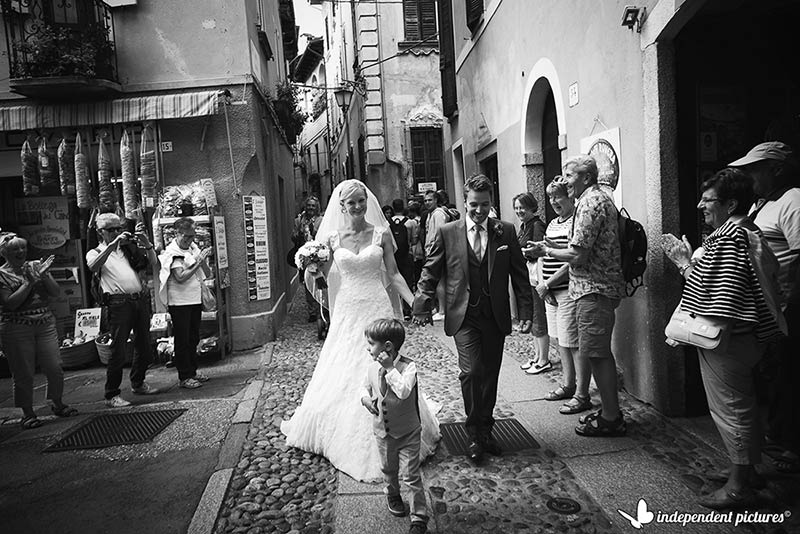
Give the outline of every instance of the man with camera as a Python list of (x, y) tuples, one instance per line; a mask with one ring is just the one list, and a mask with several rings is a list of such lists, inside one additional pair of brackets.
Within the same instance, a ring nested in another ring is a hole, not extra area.
[(107, 322), (112, 338), (112, 352), (108, 363), (105, 390), (106, 405), (110, 407), (124, 407), (132, 404), (120, 396), (126, 345), (130, 334), (133, 329), (136, 346), (130, 372), (131, 390), (134, 394), (150, 395), (159, 391), (145, 382), (146, 371), (153, 358), (149, 336), (151, 311), (149, 295), (139, 273), (147, 269), (148, 263), (157, 273), (158, 261), (153, 246), (144, 232), (131, 233), (124, 230), (123, 223), (115, 213), (105, 213), (97, 216), (96, 223), (100, 245), (86, 253), (87, 265), (94, 276), (100, 276), (101, 304), (107, 308)]

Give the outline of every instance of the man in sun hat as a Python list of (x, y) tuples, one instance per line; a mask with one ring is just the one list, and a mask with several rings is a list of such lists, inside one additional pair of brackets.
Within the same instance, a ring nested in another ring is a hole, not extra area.
[[(767, 439), (777, 451), (776, 468), (783, 471), (797, 471), (800, 467), (800, 441), (797, 430), (800, 426), (800, 400), (797, 393), (796, 380), (800, 375), (798, 360), (791, 350), (799, 343), (800, 305), (800, 196), (797, 156), (787, 144), (777, 141), (770, 141), (756, 145), (743, 157), (730, 163), (730, 167), (740, 167), (753, 178), (755, 194), (759, 199), (751, 210), (750, 217), (762, 231), (779, 262), (778, 278), (785, 318), (789, 329), (788, 336), (770, 347), (762, 366), (763, 374), (773, 382), (770, 386), (767, 420)], [(765, 448), (765, 453), (769, 453), (769, 448)]]

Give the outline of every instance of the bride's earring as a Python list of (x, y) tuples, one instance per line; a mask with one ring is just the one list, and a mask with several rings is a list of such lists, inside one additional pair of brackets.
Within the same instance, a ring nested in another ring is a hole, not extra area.
[(347, 210), (346, 209), (343, 205), (341, 209), (342, 214), (343, 213), (346, 213)]

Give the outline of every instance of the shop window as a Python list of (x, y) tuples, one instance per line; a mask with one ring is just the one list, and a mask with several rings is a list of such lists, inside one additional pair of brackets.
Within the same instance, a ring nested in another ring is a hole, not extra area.
[(442, 133), (440, 128), (413, 128), (410, 132), (412, 164), (415, 190), (418, 190), (417, 184), (424, 182), (436, 182), (438, 190), (443, 188), (442, 161)]
[(421, 41), (435, 36), (437, 31), (436, 14), (436, 7), (435, 0), (403, 0), (403, 9), (405, 36), (405, 41)]
[(465, 0), (466, 6), (466, 20), (468, 28), (474, 33), (482, 21), (484, 10), (484, 4), (483, 0)]

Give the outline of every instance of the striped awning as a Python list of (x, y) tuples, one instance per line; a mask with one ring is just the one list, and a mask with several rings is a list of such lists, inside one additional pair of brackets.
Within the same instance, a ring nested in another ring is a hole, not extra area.
[(189, 118), (216, 114), (218, 110), (218, 90), (214, 91), (190, 92), (122, 98), (89, 103), (46, 105), (31, 104), (6, 106), (0, 105), (0, 131), (28, 130), (33, 129), (71, 127), (148, 121), (153, 120)]

